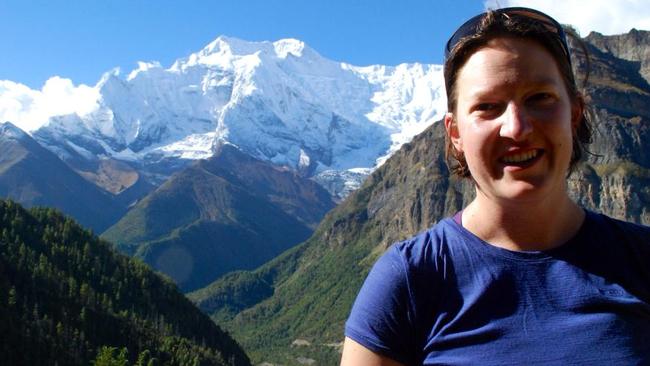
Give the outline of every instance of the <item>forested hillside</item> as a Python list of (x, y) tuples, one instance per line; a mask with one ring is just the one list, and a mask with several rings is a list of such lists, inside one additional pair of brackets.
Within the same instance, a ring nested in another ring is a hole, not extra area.
[[(230, 337), (189, 302), (171, 281), (164, 279), (139, 262), (117, 253), (109, 245), (55, 210), (38, 208), (28, 211), (12, 201), (0, 201), (0, 365), (89, 365), (93, 360), (109, 360), (112, 355), (130, 363), (161, 365), (250, 365), (249, 360), (241, 349)], [(109, 347), (125, 350), (121, 356)]]

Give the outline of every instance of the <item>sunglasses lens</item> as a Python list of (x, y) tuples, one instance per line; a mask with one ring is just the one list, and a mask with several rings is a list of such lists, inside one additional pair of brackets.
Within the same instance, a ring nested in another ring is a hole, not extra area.
[[(545, 30), (556, 35), (569, 62), (571, 64), (569, 51), (564, 30), (560, 24), (553, 18), (543, 13), (533, 9), (520, 7), (514, 7), (495, 10), (495, 14), (510, 18), (515, 18), (522, 21), (532, 22), (543, 26)], [(476, 34), (480, 24), (486, 13), (483, 13), (472, 18), (459, 27), (447, 42), (445, 49), (445, 60), (448, 59), (449, 55), (453, 49), (463, 38)]]

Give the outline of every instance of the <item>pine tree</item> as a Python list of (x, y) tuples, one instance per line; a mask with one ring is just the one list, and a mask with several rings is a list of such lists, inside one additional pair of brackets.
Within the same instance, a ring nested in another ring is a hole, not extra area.
[(118, 353), (118, 349), (116, 347), (102, 346), (99, 350), (95, 359), (92, 364), (96, 366), (128, 366), (127, 349), (123, 347)]

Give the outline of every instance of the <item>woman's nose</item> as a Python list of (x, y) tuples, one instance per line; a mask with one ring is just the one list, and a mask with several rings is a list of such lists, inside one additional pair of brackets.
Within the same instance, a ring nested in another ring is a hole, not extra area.
[(515, 103), (509, 103), (502, 117), (502, 122), (500, 130), (500, 136), (502, 137), (509, 138), (516, 141), (521, 141), (526, 139), (533, 130), (533, 127), (524, 109), (519, 106)]

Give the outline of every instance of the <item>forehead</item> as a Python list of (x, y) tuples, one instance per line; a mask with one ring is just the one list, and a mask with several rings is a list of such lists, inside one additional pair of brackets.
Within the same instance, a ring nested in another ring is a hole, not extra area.
[(502, 37), (492, 39), (472, 53), (458, 72), (456, 89), (459, 94), (482, 92), (499, 92), (499, 87), (528, 86), (540, 84), (561, 84), (562, 80), (556, 60), (543, 46), (534, 41), (526, 39), (509, 37)]

